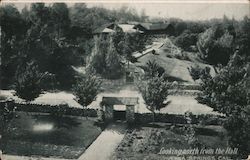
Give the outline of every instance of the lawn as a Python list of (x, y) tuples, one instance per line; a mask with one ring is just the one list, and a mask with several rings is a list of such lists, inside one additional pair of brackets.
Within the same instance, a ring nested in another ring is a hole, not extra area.
[(227, 144), (226, 131), (220, 126), (193, 126), (195, 129), (195, 134), (194, 139), (197, 141), (190, 143), (186, 135), (190, 135), (185, 132), (185, 126), (172, 126), (164, 124), (160, 124), (162, 125), (157, 125), (140, 127), (128, 130), (124, 138), (120, 144), (117, 148), (115, 154), (111, 157), (114, 159), (127, 159), (131, 160), (144, 159), (157, 160), (170, 158), (171, 155), (159, 155), (161, 148), (168, 149), (187, 149), (199, 147), (206, 148), (214, 149), (219, 148), (226, 148)]
[(50, 115), (40, 115), (32, 113), (18, 112), (17, 114), (17, 118), (13, 119), (10, 124), (10, 129), (6, 132), (8, 132), (5, 137), (3, 137), (5, 144), (2, 149), (4, 153), (8, 154), (17, 155), (29, 156), (33, 155), (37, 156), (52, 157), (65, 158), (69, 159), (74, 158), (78, 158), (85, 150), (97, 137), (101, 132), (101, 128), (95, 125), (94, 119), (79, 117), (66, 117), (56, 118)]

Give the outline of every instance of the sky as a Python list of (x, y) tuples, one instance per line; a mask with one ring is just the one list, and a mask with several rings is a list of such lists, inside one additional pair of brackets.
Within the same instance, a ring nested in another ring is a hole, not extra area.
[[(225, 15), (230, 18), (234, 17), (236, 19), (241, 19), (246, 15), (250, 16), (250, 5), (246, 3), (142, 3), (116, 4), (112, 4), (108, 3), (110, 4), (101, 4), (103, 7), (111, 9), (120, 7), (123, 5), (134, 7), (137, 11), (139, 14), (143, 8), (144, 9), (147, 15), (151, 17), (160, 17), (167, 18), (174, 17), (183, 19), (188, 20), (205, 20), (213, 18), (222, 18), (224, 14)], [(98, 7), (98, 4), (89, 4), (89, 6), (93, 6), (97, 5)]]
[[(250, 16), (250, 5), (249, 1), (242, 0), (235, 1), (231, 0), (226, 2), (221, 0), (221, 3), (209, 3), (202, 1), (196, 1), (198, 2), (192, 1), (193, 2), (188, 1), (178, 1), (174, 0), (166, 2), (158, 1), (154, 2), (146, 1), (145, 2), (139, 1), (126, 1), (127, 3), (117, 3), (120, 1), (114, 1), (111, 3), (97, 3), (86, 3), (88, 7), (100, 6), (109, 9), (116, 9), (125, 6), (131, 7), (136, 9), (137, 13), (141, 14), (139, 13), (144, 9), (147, 16), (152, 17), (171, 18), (169, 17), (180, 18), (186, 20), (207, 20), (213, 18), (221, 18), (225, 15), (230, 18), (234, 17), (236, 19), (242, 19), (246, 15)], [(17, 3), (15, 4), (20, 10), (25, 6), (25, 3)], [(72, 7), (73, 3), (68, 3), (67, 4)], [(181, 4), (180, 2), (185, 2)], [(216, 1), (211, 1), (214, 2)]]

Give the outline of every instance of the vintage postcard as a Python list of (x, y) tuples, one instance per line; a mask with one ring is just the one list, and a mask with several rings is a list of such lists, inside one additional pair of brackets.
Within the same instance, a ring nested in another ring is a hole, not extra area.
[(1, 40), (0, 51), (0, 160), (250, 160), (250, 3), (246, 0), (160, 0), (156, 1), (144, 0), (103, 0), (99, 1), (87, 0), (1, 0), (0, 5), (0, 36)]

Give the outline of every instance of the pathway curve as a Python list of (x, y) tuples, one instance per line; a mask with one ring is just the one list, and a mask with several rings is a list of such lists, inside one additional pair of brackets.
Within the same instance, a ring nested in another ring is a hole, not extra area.
[(79, 160), (109, 160), (112, 155), (119, 144), (122, 140), (125, 134), (126, 126), (126, 124), (124, 123), (113, 123), (115, 124), (110, 124), (98, 137), (88, 148), (78, 159)]

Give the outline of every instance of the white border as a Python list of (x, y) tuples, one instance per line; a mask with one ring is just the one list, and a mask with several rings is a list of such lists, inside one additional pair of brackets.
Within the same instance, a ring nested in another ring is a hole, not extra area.
[(0, 0), (2, 4), (3, 3), (33, 3), (37, 2), (52, 3), (57, 3), (61, 2), (68, 3), (159, 3), (163, 3), (182, 4), (195, 3), (200, 4), (207, 4), (211, 3), (224, 4), (230, 3), (237, 4), (249, 4), (250, 7), (250, 0), (154, 0), (156, 1), (148, 0)]

